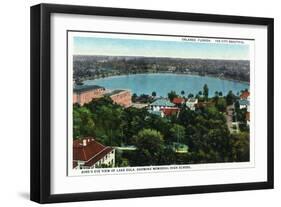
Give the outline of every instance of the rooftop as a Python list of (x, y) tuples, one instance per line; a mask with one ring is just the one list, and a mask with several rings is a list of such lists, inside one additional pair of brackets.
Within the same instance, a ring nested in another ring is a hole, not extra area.
[(164, 115), (167, 116), (177, 115), (178, 111), (179, 113), (179, 108), (165, 108), (160, 110), (163, 111)]
[(172, 103), (167, 99), (161, 98), (162, 99), (157, 99), (157, 100), (150, 104), (150, 106), (160, 106), (173, 107), (176, 105)]
[(86, 137), (80, 140), (81, 139), (78, 139), (73, 141), (73, 160), (75, 161), (79, 160), (80, 161), (84, 161), (88, 162), (86, 164), (95, 158), (95, 160), (102, 155), (104, 156), (109, 152), (113, 150), (113, 148), (105, 146), (95, 140), (94, 138), (90, 137)]
[(106, 147), (103, 151), (92, 158), (91, 160), (86, 163), (85, 162), (85, 166), (93, 166), (93, 165), (104, 157), (114, 149), (110, 147)]
[(186, 101), (192, 103), (198, 102), (197, 101), (197, 99), (195, 98), (190, 98)]
[(110, 96), (118, 94), (122, 92), (128, 91), (127, 90), (119, 89), (118, 90), (114, 90), (110, 92), (106, 93), (106, 95)]
[(240, 100), (239, 99), (239, 104), (242, 105), (248, 105), (246, 106), (250, 105), (250, 102), (248, 100), (244, 99)]
[(172, 102), (175, 104), (180, 104), (184, 103), (185, 99), (183, 98), (178, 97), (174, 98)]
[(250, 96), (250, 92), (248, 91), (243, 91), (240, 96), (241, 99), (246, 99)]
[(73, 88), (73, 92), (77, 92), (79, 93), (88, 91), (98, 89), (103, 89), (105, 88), (97, 85), (75, 85)]

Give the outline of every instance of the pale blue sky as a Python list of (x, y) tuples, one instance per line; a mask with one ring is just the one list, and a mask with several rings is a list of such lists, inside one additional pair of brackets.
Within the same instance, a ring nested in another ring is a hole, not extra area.
[(74, 55), (97, 55), (120, 56), (137, 56), (160, 57), (194, 58), (215, 59), (238, 59), (249, 60), (249, 45), (243, 44), (235, 44), (201, 43), (182, 41), (174, 41), (152, 40), (130, 39), (107, 38), (93, 37), (79, 37), (77, 36), (73, 38), (74, 44)]

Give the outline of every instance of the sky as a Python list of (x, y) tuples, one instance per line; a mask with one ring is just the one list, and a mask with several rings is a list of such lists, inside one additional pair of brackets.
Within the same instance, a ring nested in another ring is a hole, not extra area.
[(73, 37), (74, 49), (74, 55), (94, 55), (117, 56), (135, 56), (158, 57), (188, 58), (216, 59), (224, 59), (249, 60), (249, 45), (245, 44), (239, 44), (203, 43), (183, 41), (150, 40), (136, 39), (103, 38), (99, 37), (82, 37), (77, 36)]

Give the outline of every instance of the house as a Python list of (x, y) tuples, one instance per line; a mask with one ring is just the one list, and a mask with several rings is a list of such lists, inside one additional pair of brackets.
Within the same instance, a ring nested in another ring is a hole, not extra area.
[(93, 138), (91, 137), (86, 137), (82, 139), (73, 140), (73, 168), (76, 169), (88, 169), (100, 167), (105, 166), (109, 166), (114, 167), (115, 163), (115, 149), (111, 147), (105, 146), (100, 143)]
[(160, 111), (160, 109), (169, 108), (174, 108), (175, 106), (175, 104), (170, 102), (168, 99), (162, 98), (160, 98), (158, 99), (149, 105), (149, 108), (153, 111)]
[(164, 116), (170, 116), (174, 115), (178, 116), (178, 114), (180, 110), (179, 108), (175, 107), (173, 108), (163, 108), (159, 110), (162, 112), (163, 112)]
[(198, 99), (194, 98), (190, 98), (186, 101), (186, 105), (189, 109), (194, 111), (196, 107), (196, 106), (198, 103)]
[(148, 107), (148, 104), (146, 103), (132, 103), (132, 107), (139, 109), (142, 109)]
[(170, 102), (169, 99), (161, 98), (159, 99), (158, 99), (149, 105), (149, 107), (148, 112), (153, 114), (158, 115), (162, 117), (167, 116), (178, 115), (178, 114), (180, 110), (175, 104)]
[(78, 103), (79, 105), (83, 105), (90, 102), (94, 99), (102, 97), (106, 92), (105, 88), (100, 86), (94, 85), (75, 85), (73, 89), (73, 103)]
[(172, 104), (173, 102), (174, 104), (179, 106), (183, 104), (184, 104), (185, 100), (185, 99), (180, 97), (176, 97), (172, 100)]
[(240, 99), (239, 102), (240, 109), (242, 109), (246, 108), (248, 110), (249, 105), (250, 107), (250, 102), (246, 99)]
[(114, 103), (115, 103), (124, 107), (126, 107), (126, 108), (131, 106), (132, 104), (132, 96), (130, 91), (128, 90), (114, 90), (108, 93), (105, 94), (110, 97)]
[(240, 96), (240, 99), (245, 100), (251, 101), (250, 100), (250, 92), (246, 90), (242, 92)]
[(149, 109), (148, 111), (151, 115), (152, 114), (159, 116), (163, 118), (164, 116), (164, 112), (160, 110), (158, 111), (154, 111)]
[(239, 100), (240, 108), (240, 109), (245, 108), (247, 109), (247, 112), (250, 112), (250, 92), (246, 90), (247, 91), (243, 91), (240, 96), (240, 102)]

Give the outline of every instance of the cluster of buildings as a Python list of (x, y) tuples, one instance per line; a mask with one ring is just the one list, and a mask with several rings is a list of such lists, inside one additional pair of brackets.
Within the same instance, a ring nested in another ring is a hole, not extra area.
[[(73, 169), (89, 169), (107, 166), (114, 167), (115, 163), (115, 149), (111, 147), (103, 145), (96, 140), (92, 137), (85, 137), (84, 139), (78, 139), (73, 141)], [(110, 97), (114, 103), (118, 104), (124, 107), (128, 107), (132, 106), (132, 96), (130, 90), (108, 90), (103, 87), (95, 85), (76, 85), (73, 89), (73, 103), (76, 103), (80, 105), (83, 105), (92, 101), (93, 100), (106, 96)], [(174, 115), (178, 116), (181, 107), (185, 106), (191, 110), (195, 111), (194, 110), (199, 107), (201, 103), (198, 103), (198, 99), (194, 98), (189, 98), (187, 99), (179, 97), (175, 97), (172, 101), (166, 98), (161, 98), (157, 99), (153, 102), (145, 106), (149, 113), (161, 116), (162, 117), (166, 117)], [(246, 119), (248, 126), (250, 123), (250, 92), (246, 91), (243, 91), (240, 96), (239, 101), (239, 105), (240, 109), (246, 109)], [(144, 107), (141, 104), (140, 108)]]
[[(102, 145), (102, 144), (92, 137), (83, 137), (85, 138), (74, 140), (73, 143), (73, 169), (89, 169), (103, 167), (107, 166), (110, 167), (115, 167), (115, 149), (111, 147)], [(128, 107), (132, 106), (132, 96), (130, 90), (108, 90), (103, 87), (95, 85), (76, 85), (73, 89), (73, 103), (76, 104), (83, 105), (99, 98), (107, 96), (111, 98), (113, 102), (120, 105), (124, 107)], [(150, 113), (159, 115), (161, 117), (174, 115), (178, 115), (180, 110), (180, 106), (185, 105), (192, 110), (195, 110), (196, 105), (199, 100), (192, 98), (186, 100), (182, 98), (178, 97), (174, 98), (172, 102), (168, 99), (162, 98), (157, 99), (152, 103), (145, 106)]]
[(240, 110), (241, 109), (245, 109), (247, 110), (246, 115), (246, 119), (248, 127), (250, 124), (250, 92), (246, 90), (247, 91), (243, 91), (240, 96), (239, 103)]
[[(73, 141), (73, 169), (89, 169), (103, 167), (105, 166), (114, 167), (115, 163), (115, 149), (111, 147), (103, 145), (93, 138), (91, 137), (85, 137), (82, 139), (78, 139)], [(108, 90), (103, 87), (95, 85), (76, 85), (73, 89), (73, 104), (83, 105), (97, 99), (107, 96), (111, 98), (113, 102), (120, 105), (124, 107), (130, 107), (132, 104), (131, 98), (132, 96), (130, 90)]]
[(79, 105), (83, 105), (90, 102), (94, 99), (98, 99), (105, 96), (109, 96), (112, 100), (115, 103), (120, 105), (124, 107), (128, 107), (132, 105), (131, 96), (132, 98), (131, 92), (128, 90), (113, 90), (113, 91), (106, 89), (103, 87), (95, 85), (76, 85), (73, 89), (73, 104), (78, 103)]
[(243, 91), (240, 96), (239, 102), (239, 106), (241, 110), (242, 109), (246, 108), (249, 113), (250, 111), (250, 92), (248, 91)]
[[(246, 90), (244, 91), (242, 91), (240, 95), (238, 100), (237, 100), (239, 104), (239, 108), (240, 110), (244, 110), (245, 114), (245, 116), (244, 118), (246, 122), (247, 126), (250, 126), (250, 92)], [(226, 118), (228, 127), (231, 133), (232, 132), (239, 132), (240, 130), (240, 126), (239, 128), (240, 122), (236, 119), (238, 118), (234, 119), (232, 118), (236, 115), (234, 113), (235, 109), (234, 104), (231, 106), (227, 107), (227, 111)]]
[(165, 98), (160, 98), (156, 100), (148, 106), (148, 112), (152, 113), (153, 114), (158, 115), (162, 117), (176, 115), (176, 116), (179, 114), (180, 110), (180, 106), (186, 105), (187, 108), (194, 111), (196, 108), (198, 104), (198, 99), (194, 98), (185, 99), (180, 97), (175, 97), (171, 102), (169, 99)]
[[(92, 100), (96, 100), (102, 97), (107, 96), (111, 98), (113, 102), (120, 105), (124, 107), (128, 107), (132, 106), (132, 93), (128, 90), (120, 90), (122, 89), (114, 90), (109, 90), (97, 85), (76, 85), (73, 89), (73, 104), (83, 105), (92, 101)], [(191, 110), (195, 110), (198, 104), (198, 99), (194, 98), (185, 99), (180, 97), (176, 97), (171, 101), (166, 98), (160, 98), (156, 100), (151, 104), (145, 105), (150, 113), (156, 114), (162, 117), (166, 116), (177, 115), (179, 112), (181, 106), (185, 105)]]

